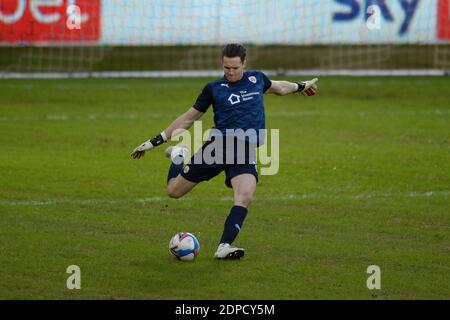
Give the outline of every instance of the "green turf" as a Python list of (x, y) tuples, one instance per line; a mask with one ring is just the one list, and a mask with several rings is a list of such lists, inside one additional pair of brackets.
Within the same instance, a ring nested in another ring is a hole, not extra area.
[[(273, 176), (262, 176), (246, 221), (236, 243), (248, 250), (242, 261), (217, 261), (212, 258), (232, 201), (222, 175), (209, 182), (201, 184), (182, 200), (171, 200), (164, 195), (168, 163), (161, 148), (139, 160), (133, 160), (128, 156), (135, 146), (159, 132), (176, 116), (190, 107), (207, 79), (0, 80), (0, 87), (0, 198), (0, 299), (433, 299), (450, 299), (450, 78), (326, 78), (320, 80), (320, 94), (314, 98), (266, 96), (267, 127), (280, 129), (280, 172)], [(192, 263), (178, 262), (169, 255), (168, 243), (172, 235), (181, 230), (189, 231), (198, 236), (201, 247), (198, 259)], [(65, 269), (72, 263), (81, 267), (81, 290), (67, 290)], [(378, 265), (381, 269), (381, 290), (367, 290), (368, 265)], [(209, 110), (204, 119), (204, 129), (212, 124), (212, 114)]]

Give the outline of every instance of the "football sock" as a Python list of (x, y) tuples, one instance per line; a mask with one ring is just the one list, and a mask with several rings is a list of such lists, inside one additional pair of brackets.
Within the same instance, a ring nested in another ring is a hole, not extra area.
[(225, 222), (223, 234), (220, 243), (226, 243), (230, 244), (234, 241), (238, 234), (242, 226), (248, 211), (248, 209), (244, 207), (235, 205), (232, 208), (230, 213), (227, 218)]
[(167, 179), (167, 183), (168, 183), (170, 179), (177, 177), (181, 172), (183, 168), (184, 164), (183, 163), (183, 156), (181, 155), (177, 155), (172, 161), (171, 165), (170, 165)]

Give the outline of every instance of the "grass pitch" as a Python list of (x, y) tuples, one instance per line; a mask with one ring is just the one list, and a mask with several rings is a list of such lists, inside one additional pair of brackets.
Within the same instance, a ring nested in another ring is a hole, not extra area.
[[(133, 147), (164, 129), (174, 118), (192, 105), (207, 79), (0, 80), (0, 87), (0, 195), (0, 299), (450, 299), (450, 78), (340, 78), (324, 77), (319, 80), (320, 94), (314, 98), (265, 96), (267, 127), (280, 129), (280, 172), (273, 176), (261, 176), (253, 204), (236, 243), (248, 251), (242, 261), (217, 261), (212, 258), (232, 203), (231, 190), (225, 187), (223, 174), (199, 186), (184, 198), (174, 201), (165, 196), (168, 161), (163, 154), (164, 146), (152, 151), (139, 161), (129, 157)], [(175, 233), (184, 230), (196, 234), (201, 246), (198, 259), (192, 263), (177, 262), (168, 252), (168, 242)], [(81, 267), (81, 290), (68, 290), (66, 269), (70, 264)], [(369, 265), (378, 265), (381, 270), (381, 290), (369, 290), (366, 285)], [(203, 129), (212, 126), (212, 109), (203, 118)]]

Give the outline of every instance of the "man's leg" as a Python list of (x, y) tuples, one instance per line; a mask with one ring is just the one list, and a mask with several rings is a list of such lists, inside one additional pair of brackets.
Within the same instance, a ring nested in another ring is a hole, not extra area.
[(184, 178), (180, 174), (183, 169), (184, 165), (183, 166), (184, 158), (187, 153), (187, 149), (179, 147), (170, 147), (166, 149), (166, 154), (171, 160), (171, 166), (170, 164), (167, 180), (167, 192), (170, 198), (179, 198), (183, 196), (191, 190), (192, 190), (197, 183), (196, 182), (192, 182)]
[[(167, 181), (167, 191), (169, 196), (173, 198), (179, 198), (183, 196), (195, 187), (200, 181), (207, 181), (221, 173), (225, 168), (224, 164), (215, 164), (217, 163), (209, 164), (203, 162), (203, 155), (205, 148), (212, 142), (206, 142), (191, 159), (189, 163), (185, 166), (183, 164), (184, 159), (187, 155), (188, 149), (184, 147), (170, 147), (166, 149), (166, 156), (170, 158), (172, 162), (171, 167), (170, 165)], [(198, 158), (202, 160), (200, 163), (196, 163)]]
[(168, 181), (167, 188), (167, 193), (169, 197), (174, 198), (179, 198), (185, 195), (186, 194), (195, 187), (198, 183), (193, 182), (189, 181), (180, 175), (179, 175), (175, 178), (173, 178)]
[(231, 179), (231, 183), (234, 193), (234, 205), (231, 209), (230, 213), (225, 221), (224, 230), (221, 238), (219, 247), (215, 255), (216, 258), (239, 259), (244, 255), (244, 249), (232, 247), (230, 246), (237, 236), (247, 215), (248, 209), (252, 201), (253, 195), (256, 189), (256, 179), (253, 174), (245, 173), (234, 177)]

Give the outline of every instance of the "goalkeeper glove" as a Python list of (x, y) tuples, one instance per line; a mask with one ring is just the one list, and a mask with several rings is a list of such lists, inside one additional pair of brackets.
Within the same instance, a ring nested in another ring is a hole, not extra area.
[(298, 86), (297, 92), (299, 92), (303, 95), (311, 96), (315, 95), (318, 89), (316, 84), (315, 84), (318, 80), (318, 78), (314, 78), (314, 79), (307, 81), (300, 82), (296, 82)]
[(138, 159), (144, 155), (146, 151), (151, 149), (167, 141), (167, 137), (164, 131), (158, 135), (151, 139), (141, 144), (141, 145), (134, 149), (131, 155), (134, 159)]

